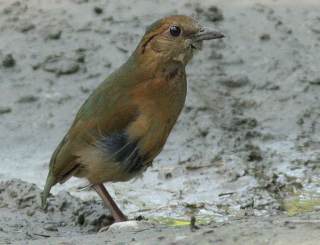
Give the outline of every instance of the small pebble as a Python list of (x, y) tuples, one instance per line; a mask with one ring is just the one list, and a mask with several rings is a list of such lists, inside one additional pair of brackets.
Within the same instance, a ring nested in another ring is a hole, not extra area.
[(245, 75), (237, 75), (233, 76), (220, 79), (218, 82), (223, 85), (230, 88), (237, 88), (242, 87), (250, 83), (250, 82), (249, 78)]
[(261, 41), (269, 41), (271, 38), (270, 34), (266, 33), (262, 34), (261, 34), (259, 38), (260, 38)]
[(159, 178), (164, 179), (169, 179), (173, 177), (173, 173), (175, 169), (174, 167), (164, 167), (160, 169), (159, 172)]
[(85, 54), (79, 54), (77, 58), (76, 59), (77, 62), (81, 63), (85, 63)]
[(13, 110), (9, 107), (1, 107), (0, 105), (0, 116), (2, 114), (6, 114), (11, 112)]
[(95, 6), (94, 8), (94, 12), (98, 15), (102, 14), (103, 13), (103, 9), (100, 7)]
[(38, 101), (39, 98), (33, 95), (27, 95), (22, 97), (16, 102), (21, 103), (30, 103)]
[(320, 77), (316, 78), (312, 80), (309, 81), (310, 84), (315, 85), (320, 85)]
[(120, 231), (131, 232), (143, 229), (145, 225), (144, 225), (143, 221), (124, 221), (126, 222), (121, 222), (115, 223), (108, 227), (108, 231), (111, 233), (117, 233)]
[(54, 232), (58, 231), (57, 227), (55, 225), (51, 224), (47, 224), (46, 226), (45, 224), (43, 228), (48, 231), (56, 231)]
[(29, 31), (35, 28), (35, 25), (31, 23), (22, 23), (20, 27), (18, 28), (19, 30), (20, 31), (24, 33)]
[(46, 39), (55, 40), (56, 40), (60, 39), (62, 31), (60, 30), (54, 30), (50, 32), (47, 34), (47, 35)]
[(35, 214), (35, 210), (31, 209), (28, 209), (26, 214), (31, 217), (32, 216)]
[(250, 161), (259, 161), (263, 160), (263, 158), (261, 154), (261, 151), (257, 149), (253, 150), (249, 153), (247, 160)]
[(251, 144), (248, 144), (245, 146), (248, 153), (247, 160), (250, 161), (259, 161), (263, 160), (263, 158), (261, 150), (259, 146)]
[(12, 54), (9, 54), (5, 56), (2, 62), (2, 65), (7, 68), (14, 67), (16, 63), (15, 59), (13, 58)]
[(213, 6), (209, 7), (208, 11), (206, 11), (203, 13), (208, 19), (209, 20), (213, 22), (214, 22), (222, 21), (224, 19), (221, 9), (220, 9), (216, 6)]
[(80, 67), (77, 62), (71, 59), (61, 56), (48, 56), (44, 62), (42, 66), (43, 70), (47, 71), (48, 72), (54, 73), (57, 75), (69, 75), (77, 72), (80, 68)]

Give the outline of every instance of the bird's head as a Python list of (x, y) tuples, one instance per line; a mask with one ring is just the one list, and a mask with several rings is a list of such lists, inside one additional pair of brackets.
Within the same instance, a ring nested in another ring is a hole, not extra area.
[(201, 49), (203, 40), (208, 40), (221, 38), (225, 37), (222, 33), (210, 30), (202, 26), (194, 19), (190, 17), (181, 15), (172, 16), (166, 17), (155, 22), (148, 27), (144, 36), (138, 46), (136, 52), (145, 57), (150, 62), (155, 59), (165, 62), (171, 61), (183, 63), (185, 66), (193, 56), (194, 50)]

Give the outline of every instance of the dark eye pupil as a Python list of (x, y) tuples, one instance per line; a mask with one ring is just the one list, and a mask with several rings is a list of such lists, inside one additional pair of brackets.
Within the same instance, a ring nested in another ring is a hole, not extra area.
[(170, 32), (172, 36), (176, 36), (175, 37), (180, 35), (181, 31), (181, 29), (177, 26), (171, 26), (170, 28)]

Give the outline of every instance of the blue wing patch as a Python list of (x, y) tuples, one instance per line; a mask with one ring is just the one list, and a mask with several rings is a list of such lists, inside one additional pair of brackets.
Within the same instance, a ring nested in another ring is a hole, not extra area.
[(111, 157), (113, 161), (121, 163), (122, 167), (128, 173), (134, 173), (142, 171), (151, 161), (148, 163), (146, 163), (147, 157), (146, 155), (141, 155), (138, 145), (138, 140), (130, 141), (128, 134), (124, 131), (120, 132), (114, 133), (103, 137), (99, 140), (98, 144), (103, 150), (103, 151), (107, 153), (106, 155)]

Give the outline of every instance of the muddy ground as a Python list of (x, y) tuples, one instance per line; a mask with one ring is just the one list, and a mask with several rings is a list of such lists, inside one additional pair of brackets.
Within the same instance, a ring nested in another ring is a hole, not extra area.
[[(244, 239), (249, 244), (316, 244), (319, 232), (320, 188), (320, 108), (319, 104), (320, 82), (320, 3), (316, 0), (283, 0), (177, 1), (119, 1), (54, 0), (46, 1), (26, 0), (22, 1), (0, 0), (0, 179), (0, 243), (34, 244), (57, 243), (58, 239), (71, 242), (70, 237), (92, 244), (131, 242), (144, 243), (157, 242), (197, 243), (201, 237), (203, 243), (214, 242), (224, 244), (243, 244)], [(80, 105), (97, 85), (113, 70), (126, 60), (143, 34), (145, 27), (158, 18), (177, 13), (197, 16), (200, 22), (225, 33), (226, 39), (206, 43), (188, 67), (188, 96), (185, 108), (163, 151), (143, 177), (126, 183), (107, 184), (112, 194), (131, 219), (142, 217), (148, 220), (113, 228), (97, 235), (97, 231), (111, 222), (108, 211), (104, 209), (100, 201), (92, 191), (75, 191), (83, 182), (74, 178), (62, 186), (55, 187), (46, 213), (39, 208), (39, 194), (46, 177), (50, 155), (68, 128)], [(191, 233), (189, 225), (192, 216), (200, 228)]]

